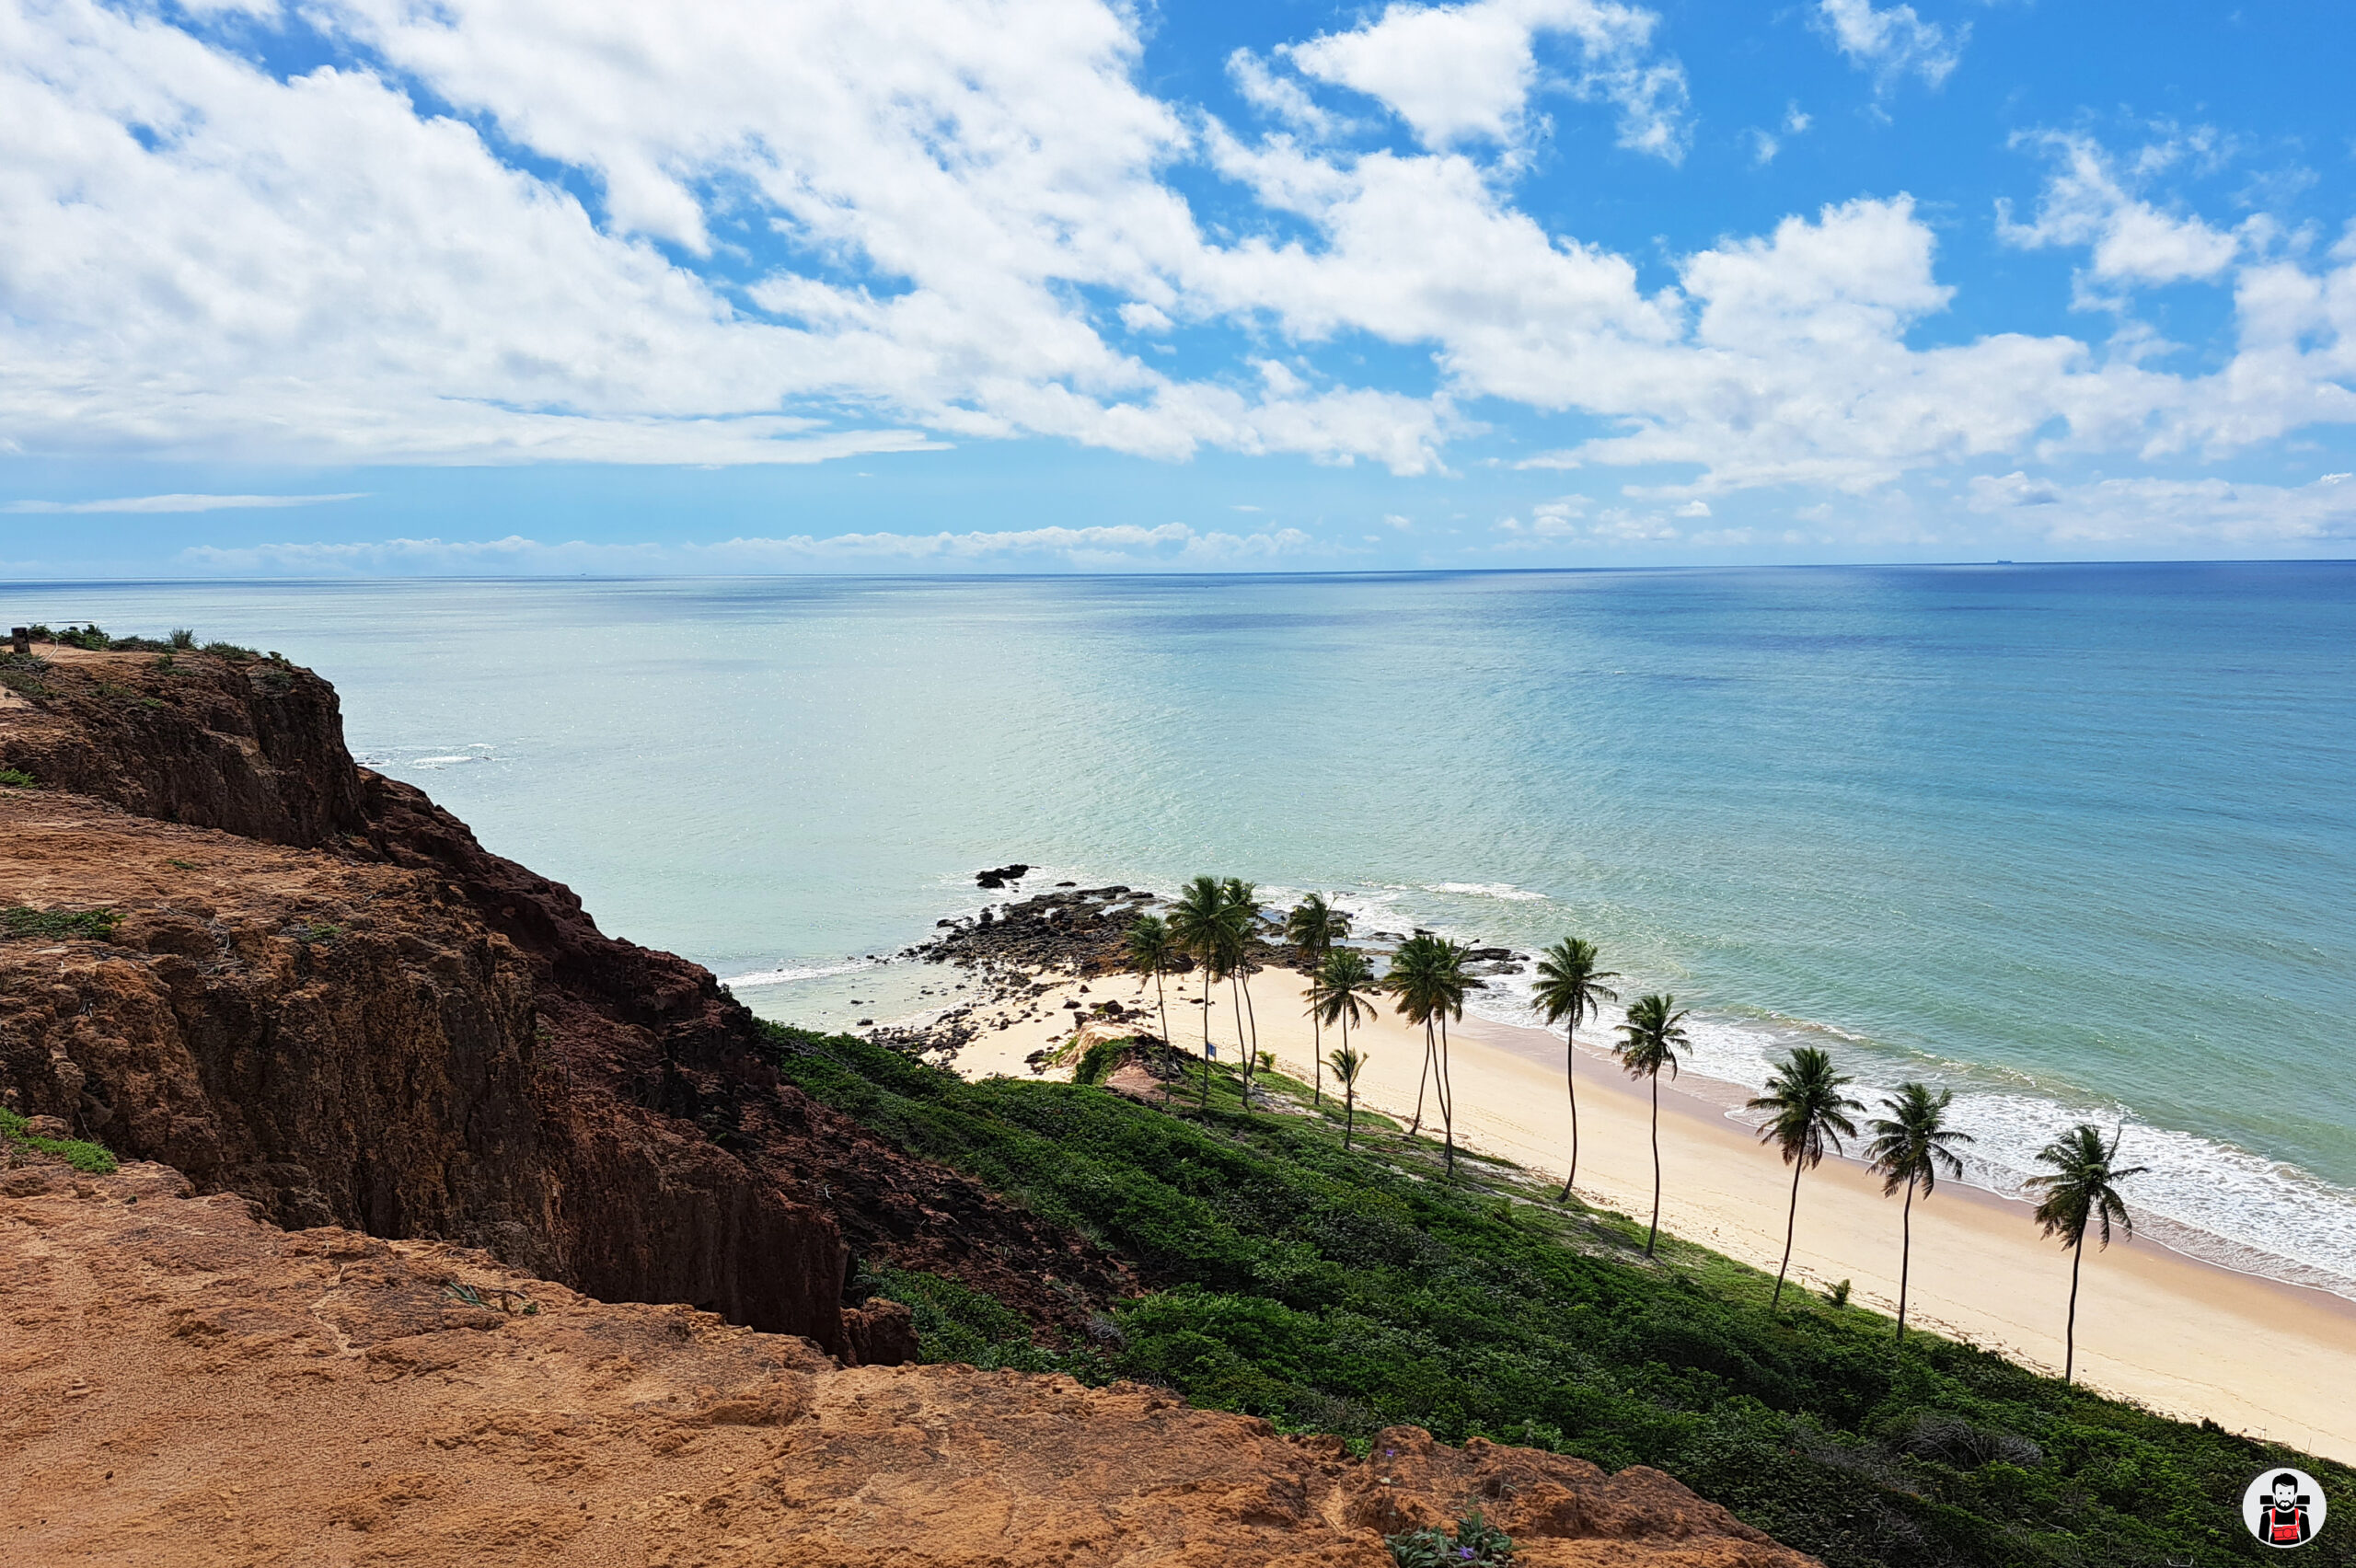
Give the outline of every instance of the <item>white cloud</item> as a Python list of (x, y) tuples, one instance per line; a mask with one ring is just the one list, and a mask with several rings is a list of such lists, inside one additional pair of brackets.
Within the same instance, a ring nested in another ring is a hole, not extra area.
[(235, 510), (297, 507), (364, 499), (366, 492), (310, 495), (217, 495), (180, 493), (66, 502), (38, 500), (21, 500), (0, 506), (0, 512), (17, 513), (74, 514), (122, 513), (181, 513)]
[(1856, 67), (1872, 72), (1885, 88), (1900, 77), (1912, 74), (1933, 87), (1939, 86), (1958, 65), (1971, 31), (1968, 22), (1950, 28), (1923, 20), (1911, 5), (1901, 4), (1877, 9), (1869, 0), (1818, 0), (1817, 23)]
[(749, 536), (701, 543), (541, 541), (516, 535), (491, 540), (404, 538), (361, 542), (283, 542), (241, 548), (193, 547), (180, 552), (181, 564), (197, 571), (232, 573), (262, 571), (305, 575), (458, 572), (502, 573), (791, 571), (821, 566), (863, 565), (873, 568), (1051, 560), (1079, 566), (1195, 568), (1279, 559), (1310, 552), (1317, 547), (1308, 534), (1288, 528), (1242, 535), (1172, 523), (1150, 527), (1133, 525), (916, 534), (883, 532), (830, 536)]
[(1972, 512), (1997, 515), (2057, 545), (2079, 547), (2131, 543), (2193, 548), (2262, 548), (2356, 539), (2356, 492), (2337, 487), (2332, 475), (2299, 487), (2231, 482), (2222, 478), (2119, 478), (2073, 484), (2036, 480), (2018, 471), (2004, 476), (1976, 476), (1969, 482), (1966, 498)]
[[(1425, 146), (1438, 149), (1481, 140), (1510, 144), (1524, 137), (1530, 97), (1544, 84), (1535, 40), (1557, 34), (1574, 42), (1581, 62), (1576, 75), (1562, 85), (1579, 97), (1612, 103), (1620, 112), (1620, 144), (1676, 161), (1685, 149), (1688, 92), (1681, 64), (1646, 55), (1657, 17), (1650, 11), (1608, 0), (1473, 0), (1456, 6), (1428, 6), (1393, 0), (1378, 17), (1350, 31), (1326, 34), (1280, 52), (1304, 76), (1378, 98), (1406, 122)], [(1269, 87), (1262, 87), (1270, 106), (1297, 116)]]
[(2040, 196), (2035, 219), (2026, 224), (2013, 222), (2010, 203), (1998, 202), (1998, 233), (2006, 243), (2027, 249), (2058, 246), (2090, 248), (2090, 277), (2106, 284), (2164, 283), (2215, 278), (2235, 261), (2241, 244), (2234, 235), (2217, 230), (2195, 215), (2172, 215), (2133, 193), (2129, 184), (2173, 165), (2180, 150), (2172, 143), (2147, 146), (2124, 168), (2089, 136), (2041, 132), (2015, 138), (2015, 144), (2038, 145), (2052, 157), (2056, 166)]

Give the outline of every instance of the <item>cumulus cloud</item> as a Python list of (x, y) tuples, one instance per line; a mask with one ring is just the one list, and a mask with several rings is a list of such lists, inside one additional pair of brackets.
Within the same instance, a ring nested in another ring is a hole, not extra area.
[(364, 499), (365, 491), (333, 494), (304, 495), (221, 495), (179, 493), (77, 502), (20, 500), (0, 506), (0, 512), (17, 513), (70, 514), (133, 513), (139, 514), (207, 513), (217, 511), (299, 507)]
[[(1741, 488), (1798, 485), (1861, 494), (1931, 465), (2022, 466), (2080, 451), (2224, 455), (2317, 421), (2356, 421), (2356, 253), (2279, 255), (2162, 202), (2154, 154), (2120, 160), (2084, 137), (2038, 140), (2056, 166), (2033, 218), (2002, 217), (2011, 244), (2085, 246), (2094, 283), (2210, 280), (2234, 292), (2233, 352), (2206, 375), (2166, 375), (2116, 343), (2101, 356), (2073, 337), (2001, 333), (1917, 348), (1917, 330), (1950, 307), (1933, 231), (1904, 191), (1862, 196), (1673, 257), (1674, 282), (1644, 283), (1631, 257), (1545, 225), (1516, 198), (1516, 159), (1549, 89), (1614, 103), (1623, 143), (1670, 155), (1687, 136), (1683, 77), (1647, 10), (1601, 0), (1395, 1), (1360, 26), (1229, 63), (1240, 93), (1275, 119), (1248, 133), (1144, 89), (1135, 14), (1098, 0), (913, 0), (888, 7), (821, 0), (781, 9), (727, 0), (673, 11), (590, 0), (318, 0), (300, 11), (336, 63), (277, 77), (188, 13), (63, 0), (0, 4), (0, 451), (350, 462), (803, 463), (986, 440), (1044, 436), (1172, 461), (1207, 448), (1437, 473), (1484, 405), (1584, 416), (1600, 434), (1526, 461), (1565, 470), (1652, 467), (1627, 527)], [(1904, 8), (1827, 0), (1822, 20), (1860, 63), (1939, 79), (1963, 40)], [(1408, 132), (1367, 143), (1320, 103), (1345, 90), (1384, 106)], [(1383, 384), (1370, 344), (1429, 358), (1415, 392)], [(240, 27), (294, 27), (294, 14), (258, 5)], [(1181, 191), (1217, 185), (1217, 226)], [(1103, 539), (1065, 551), (1146, 549)], [(1808, 129), (1795, 105), (1777, 135)]]
[(1535, 46), (1541, 37), (1558, 36), (1570, 40), (1580, 58), (1576, 73), (1564, 85), (1578, 96), (1612, 103), (1620, 112), (1620, 144), (1676, 161), (1685, 149), (1688, 92), (1681, 64), (1648, 56), (1656, 14), (1611, 0), (1474, 0), (1456, 6), (1428, 6), (1393, 0), (1378, 17), (1354, 29), (1284, 47), (1280, 52), (1306, 77), (1376, 98), (1405, 121), (1426, 147), (1443, 148), (1475, 140), (1512, 143), (1523, 135), (1530, 99), (1542, 80)]
[(2344, 484), (2347, 475), (2326, 475), (2304, 486), (2237, 483), (2220, 478), (2119, 478), (2072, 484), (2040, 481), (2016, 470), (2004, 476), (1975, 476), (1967, 487), (1969, 508), (2034, 531), (2056, 545), (2080, 547), (2129, 543), (2191, 548), (2265, 548), (2356, 539), (2356, 488)]
[(1819, 0), (1816, 22), (1850, 63), (1873, 74), (1884, 88), (1909, 74), (1935, 88), (1958, 66), (1971, 30), (1968, 22), (1951, 28), (1923, 20), (1910, 4), (1877, 8), (1868, 0)]
[(2176, 163), (2181, 150), (2171, 142), (2145, 147), (2126, 167), (2088, 135), (2046, 132), (2015, 137), (2015, 145), (2031, 145), (2048, 154), (2054, 165), (2030, 222), (2015, 222), (2009, 202), (1997, 202), (1998, 233), (2006, 243), (2024, 248), (2085, 246), (2090, 251), (2088, 271), (2092, 279), (2108, 284), (2165, 283), (2215, 278), (2233, 264), (2242, 246), (2236, 236), (2214, 228), (2196, 215), (2165, 212), (2136, 194), (2130, 185)]

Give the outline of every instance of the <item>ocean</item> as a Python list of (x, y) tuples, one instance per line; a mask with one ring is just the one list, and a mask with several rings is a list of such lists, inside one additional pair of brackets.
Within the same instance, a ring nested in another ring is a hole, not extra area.
[[(2139, 1225), (2221, 1262), (2356, 1294), (2356, 563), (2252, 563), (1307, 576), (29, 584), (0, 588), (7, 622), (93, 618), (118, 633), (179, 627), (283, 652), (337, 682), (355, 755), (426, 789), (498, 849), (575, 887), (606, 930), (706, 963), (765, 1014), (829, 1026), (917, 1013), (925, 974), (887, 955), (990, 902), (974, 871), (1011, 860), (1034, 865), (1026, 892), (1063, 880), (1168, 889), (1201, 870), (1255, 881), (1272, 905), (1317, 888), (1380, 929), (1416, 926), (1527, 950), (1571, 933), (1596, 940), (1629, 994), (1661, 987), (1695, 1009), (1694, 1071), (1752, 1086), (1788, 1043), (1822, 1043), (1867, 1090), (1918, 1076), (1955, 1087), (1979, 1184), (2015, 1192), (2043, 1141), (2081, 1118), (2121, 1128)], [(1502, 1020), (1525, 1017), (1510, 981), (1472, 1003)]]

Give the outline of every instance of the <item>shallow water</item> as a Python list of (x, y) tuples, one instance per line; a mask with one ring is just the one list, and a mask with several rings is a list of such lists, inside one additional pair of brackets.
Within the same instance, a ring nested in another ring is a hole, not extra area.
[[(355, 754), (432, 791), (497, 848), (575, 886), (607, 929), (706, 962), (765, 1011), (831, 1023), (911, 1011), (931, 975), (866, 963), (985, 903), (971, 872), (1011, 859), (1035, 863), (1028, 891), (1059, 879), (1167, 887), (1201, 870), (1334, 894), (1383, 929), (1420, 925), (1526, 948), (1573, 931), (1597, 940), (1634, 990), (1666, 986), (1700, 1010), (1695, 1067), (1750, 1084), (1784, 1043), (1818, 1039), (1868, 1086), (1922, 1075), (1954, 1083), (1989, 1186), (2011, 1187), (2045, 1137), (2081, 1116), (2123, 1124), (2142, 1208), (2356, 1281), (2356, 565), (2299, 563), (1335, 577), (40, 585), (4, 591), (9, 619), (96, 617), (118, 632), (180, 625), (284, 651), (339, 683)], [(1509, 986), (1475, 1005), (1514, 1017)]]

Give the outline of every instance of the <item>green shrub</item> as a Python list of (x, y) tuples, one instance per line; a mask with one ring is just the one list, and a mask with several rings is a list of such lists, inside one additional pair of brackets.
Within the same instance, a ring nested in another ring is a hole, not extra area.
[(1084, 1085), (1099, 1085), (1114, 1071), (1124, 1055), (1137, 1044), (1133, 1038), (1114, 1041), (1100, 1041), (1091, 1044), (1082, 1055), (1075, 1069), (1073, 1082)]
[(1486, 1523), (1480, 1509), (1473, 1508), (1460, 1520), (1453, 1536), (1437, 1527), (1384, 1538), (1398, 1568), (1509, 1568), (1514, 1560), (1514, 1545), (1505, 1532)]
[[(1897, 1354), (1888, 1320), (1861, 1309), (1772, 1311), (1771, 1276), (1669, 1238), (1647, 1265), (1641, 1228), (1487, 1175), (1439, 1182), (1431, 1144), (1358, 1122), (1363, 1148), (1342, 1152), (1338, 1126), (1311, 1116), (1242, 1114), (1232, 1074), (1214, 1074), (1214, 1111), (1198, 1117), (1183, 1085), (1172, 1113), (1083, 1088), (1009, 1078), (969, 1083), (865, 1041), (769, 1026), (771, 1056), (784, 1075), (905, 1148), (953, 1165), (1045, 1218), (1083, 1232), (1131, 1262), (1153, 1294), (1114, 1308), (1118, 1342), (1088, 1353), (1113, 1375), (1162, 1383), (1195, 1403), (1361, 1440), (1391, 1424), (1417, 1424), (1451, 1444), (1475, 1435), (1578, 1455), (1611, 1469), (1645, 1462), (1833, 1568), (2217, 1565), (2246, 1561), (2239, 1490), (2262, 1465), (2294, 1464), (2356, 1496), (2356, 1470), (2288, 1448), (2174, 1420), (2041, 1377), (1986, 1351), (1919, 1332)], [(1003, 1306), (902, 1278), (887, 1291), (917, 1309), (926, 1356), (1044, 1366), (1059, 1354), (1030, 1346)], [(2354, 1532), (2304, 1548), (2316, 1563), (2356, 1564)]]
[(234, 663), (249, 663), (259, 660), (261, 656), (256, 650), (225, 641), (213, 641), (203, 645), (201, 651)]
[(168, 641), (171, 648), (178, 651), (189, 651), (197, 647), (195, 633), (191, 628), (177, 628), (168, 633)]
[(22, 905), (0, 910), (0, 932), (10, 938), (21, 938), (110, 940), (121, 917), (111, 910), (72, 911), (35, 909)]
[(87, 651), (105, 651), (110, 647), (110, 640), (103, 630), (94, 624), (80, 628), (70, 627), (55, 634), (52, 640), (57, 644)]
[(25, 789), (37, 787), (37, 780), (33, 775), (21, 769), (13, 767), (0, 767), (0, 787)]
[(102, 1146), (87, 1140), (55, 1138), (31, 1134), (28, 1119), (16, 1113), (0, 1108), (0, 1139), (65, 1159), (73, 1169), (88, 1174), (106, 1175), (114, 1173), (119, 1167), (115, 1157)]

